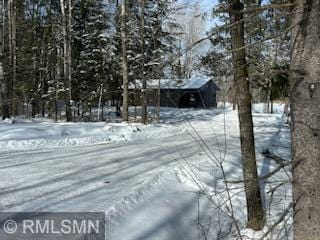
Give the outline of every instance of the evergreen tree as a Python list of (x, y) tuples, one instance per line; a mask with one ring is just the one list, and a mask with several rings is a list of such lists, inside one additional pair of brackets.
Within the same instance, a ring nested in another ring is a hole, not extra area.
[(76, 102), (89, 103), (90, 105), (96, 103), (100, 96), (101, 88), (103, 93), (109, 90), (109, 85), (112, 79), (109, 73), (111, 66), (113, 51), (112, 40), (110, 30), (110, 17), (106, 10), (106, 7), (103, 0), (78, 0), (75, 5), (73, 15), (74, 13), (74, 27), (73, 32), (74, 36), (73, 49), (73, 85), (74, 89), (73, 94), (73, 98)]

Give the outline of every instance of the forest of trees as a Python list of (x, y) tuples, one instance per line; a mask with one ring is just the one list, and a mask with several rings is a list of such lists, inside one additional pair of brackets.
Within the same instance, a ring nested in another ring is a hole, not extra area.
[[(214, 77), (220, 88), (225, 90), (222, 95), (230, 102), (234, 93), (233, 81), (230, 81), (231, 45), (228, 24), (229, 15), (212, 12), (219, 17), (219, 26), (214, 27), (205, 34), (206, 28), (204, 18), (211, 19), (211, 11), (202, 12), (199, 1), (186, 5), (174, 0), (148, 1), (112, 1), (94, 0), (51, 1), (27, 0), (25, 1), (1, 1), (1, 42), (0, 63), (3, 67), (3, 75), (1, 97), (1, 113), (3, 119), (21, 115), (32, 117), (39, 116), (70, 121), (95, 120), (91, 115), (93, 108), (100, 108), (99, 120), (103, 120), (103, 109), (105, 105), (115, 107), (117, 114), (125, 120), (128, 119), (129, 92), (127, 86), (132, 80), (141, 79), (146, 89), (146, 79), (175, 78), (190, 78), (194, 72), (200, 71)], [(265, 13), (247, 17), (260, 24), (246, 24), (246, 44), (252, 44), (256, 47), (248, 49), (250, 58), (249, 73), (255, 101), (263, 101), (267, 99), (270, 104), (272, 99), (286, 96), (288, 61), (288, 36), (285, 32), (288, 22), (286, 11), (270, 10)], [(140, 101), (142, 106), (141, 121), (146, 123), (148, 118), (147, 101), (147, 90), (142, 88)], [(284, 32), (276, 40), (263, 44), (255, 44), (264, 38)], [(257, 4), (247, 2), (248, 8), (257, 8)], [(159, 102), (159, 94), (153, 97), (155, 102)], [(227, 1), (220, 1), (221, 6), (229, 3)], [(272, 113), (272, 103), (268, 108)]]
[[(193, 71), (202, 71), (215, 78), (221, 87), (221, 94), (238, 109), (244, 184), (248, 216), (248, 227), (257, 230), (263, 229), (265, 219), (260, 190), (257, 169), (251, 104), (255, 101), (267, 102), (265, 110), (272, 113), (272, 100), (290, 98), (291, 116), (293, 186), (294, 232), (295, 239), (303, 240), (319, 239), (320, 233), (320, 192), (318, 183), (320, 178), (319, 90), (320, 78), (320, 0), (298, 0), (292, 1), (272, 0), (263, 6), (262, 1), (242, 0), (220, 0), (216, 8), (205, 16), (198, 17), (199, 5), (195, 4), (190, 22), (179, 22), (179, 13), (186, 11), (182, 5), (173, 0), (117, 0), (113, 1), (93, 0), (1, 0), (0, 58), (1, 114), (3, 119), (23, 115), (39, 116), (58, 119), (64, 118), (61, 112), (65, 112), (66, 121), (86, 120), (87, 113), (91, 113), (93, 108), (103, 108), (106, 103), (115, 108), (124, 121), (129, 121), (129, 83), (136, 79), (142, 80), (141, 99), (141, 122), (148, 123), (147, 80), (166, 77), (189, 78)], [(202, 26), (201, 17), (211, 18), (211, 14), (220, 20), (203, 36), (196, 31)], [(206, 41), (210, 43), (207, 53), (197, 53), (197, 47)]]
[[(126, 89), (125, 82), (137, 78), (145, 79), (151, 76), (155, 78), (164, 74), (164, 70), (171, 66), (170, 62), (178, 47), (174, 29), (180, 28), (172, 19), (172, 12), (175, 7), (174, 3), (170, 1), (128, 1), (78, 0), (48, 1), (28, 0), (24, 1), (1, 1), (1, 64), (3, 68), (1, 111), (3, 119), (23, 114), (27, 115), (30, 108), (32, 117), (39, 116), (46, 116), (57, 119), (62, 115), (58, 112), (64, 109), (66, 113), (66, 120), (83, 119), (82, 113), (90, 112), (92, 107), (97, 107), (98, 103), (104, 104), (108, 101), (119, 110), (122, 100), (122, 91)], [(125, 79), (123, 90), (121, 81)]]

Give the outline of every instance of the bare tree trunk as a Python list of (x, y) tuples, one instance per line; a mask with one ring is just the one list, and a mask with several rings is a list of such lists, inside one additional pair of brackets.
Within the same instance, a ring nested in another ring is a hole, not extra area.
[(60, 0), (60, 4), (62, 17), (63, 45), (63, 52), (64, 74), (65, 85), (68, 89), (66, 94), (65, 95), (66, 101), (65, 99), (66, 105), (66, 120), (68, 121), (72, 121), (71, 101), (72, 97), (71, 90), (71, 54), (70, 39), (71, 18), (70, 20), (71, 12), (71, 0), (68, 1), (68, 16), (66, 15), (65, 10), (65, 5), (64, 0)]
[(10, 118), (9, 108), (7, 92), (7, 84), (4, 78), (3, 64), (1, 52), (0, 55), (0, 75), (1, 91), (2, 109), (2, 119)]
[(137, 120), (137, 112), (138, 98), (139, 94), (137, 94), (137, 90), (136, 81), (134, 81), (134, 86), (135, 84), (134, 89), (134, 119)]
[(271, 95), (270, 98), (270, 113), (273, 114), (274, 112), (274, 102), (272, 97), (272, 93)]
[[(156, 74), (158, 79), (158, 83), (156, 95), (156, 117), (158, 124), (160, 121), (161, 113), (160, 115), (161, 107), (161, 78), (162, 74), (161, 74), (163, 63), (161, 57), (161, 51), (162, 53), (161, 44), (159, 44), (159, 43), (161, 36), (160, 36), (161, 31), (155, 31), (157, 32), (153, 35), (153, 39), (154, 45), (157, 50), (153, 57), (158, 60), (158, 66), (156, 66)], [(159, 24), (158, 28), (161, 29), (161, 24), (159, 21), (158, 25)]]
[(16, 116), (18, 113), (17, 104), (18, 106), (18, 99), (15, 98), (17, 98), (15, 89), (16, 85), (16, 80), (17, 82), (16, 75), (17, 63), (16, 44), (16, 22), (17, 18), (16, 3), (15, 1), (12, 1), (11, 11), (12, 17), (11, 22), (12, 20), (12, 29), (11, 27), (12, 33), (12, 78), (12, 114)]
[(102, 116), (100, 119), (101, 110), (102, 106), (101, 108), (102, 102), (103, 88), (103, 84), (101, 84), (100, 87), (99, 99), (98, 104), (98, 114), (97, 118), (98, 120), (102, 120), (103, 118), (103, 114), (102, 112)]
[(148, 116), (147, 101), (147, 85), (145, 71), (145, 23), (145, 15), (144, 17), (145, 11), (145, 0), (140, 0), (140, 7), (141, 15), (140, 28), (141, 48), (142, 61), (141, 62), (141, 67), (140, 72), (141, 70), (142, 91), (142, 119), (141, 119), (143, 124), (146, 124), (147, 122)]
[[(249, 87), (247, 66), (245, 49), (233, 52), (233, 65), (235, 82), (237, 83), (237, 91), (238, 111), (240, 127), (241, 152), (243, 168), (244, 181), (247, 206), (247, 214), (248, 220), (247, 227), (256, 230), (262, 229), (264, 215), (258, 178), (255, 151), (255, 147), (253, 127), (252, 112), (250, 87)], [(238, 0), (234, 0), (232, 5), (230, 7), (230, 12), (231, 24), (235, 25), (231, 28), (231, 40), (233, 49), (237, 49), (242, 47), (245, 45), (244, 38), (244, 28), (243, 15), (242, 10), (244, 5)]]
[(126, 0), (123, 0), (122, 4), (121, 5), (121, 33), (122, 53), (122, 67), (123, 87), (123, 113), (122, 118), (123, 116), (123, 121), (128, 121), (129, 119), (128, 109), (129, 103), (128, 82), (128, 74), (127, 45), (128, 40), (127, 39), (126, 15), (127, 13)]
[(63, 75), (62, 62), (58, 59), (63, 59), (63, 51), (58, 45), (57, 48), (57, 54), (58, 60), (56, 65), (55, 72), (54, 71), (55, 77), (54, 76), (55, 82), (54, 81), (55, 86), (55, 93), (54, 97), (55, 113), (55, 119), (56, 123), (58, 121), (60, 109), (59, 108), (59, 92), (60, 84), (59, 79), (63, 79)]
[(9, 55), (9, 63), (8, 76), (10, 80), (8, 84), (8, 92), (11, 114), (15, 115), (16, 113), (15, 108), (14, 89), (14, 85), (16, 81), (16, 10), (15, 3), (13, 0), (9, 0), (8, 3), (7, 7), (8, 13), (8, 39), (9, 45), (8, 43)]
[(1, 20), (2, 18), (2, 27), (0, 30), (0, 38), (1, 42), (0, 51), (0, 89), (2, 105), (2, 117), (3, 119), (10, 118), (10, 107), (9, 101), (8, 82), (8, 77), (5, 78), (4, 73), (3, 62), (4, 64), (4, 52), (5, 36), (4, 38), (5, 32), (5, 17), (6, 19), (5, 10), (5, 2), (6, 1), (2, 0), (1, 4), (2, 8), (1, 15), (2, 15)]
[(67, 75), (68, 85), (68, 94), (69, 94), (68, 98), (71, 106), (70, 105), (70, 112), (69, 121), (72, 121), (72, 111), (71, 107), (73, 105), (72, 88), (72, 51), (71, 47), (72, 29), (72, 0), (68, 0), (68, 12), (67, 31), (67, 60), (66, 58), (68, 69)]
[(161, 104), (161, 80), (159, 76), (157, 91), (157, 95), (156, 93), (157, 96), (156, 99), (157, 97), (156, 102), (157, 100), (156, 106), (156, 110), (157, 120), (158, 124), (160, 122), (160, 118)]
[(292, 54), (290, 74), (290, 94), (292, 123), (291, 127), (292, 141), (293, 177), (294, 203), (294, 240), (311, 240), (320, 239), (320, 177), (320, 82), (320, 0), (296, 0), (292, 15), (292, 23), (294, 27), (292, 31)]
[(271, 107), (272, 101), (272, 79), (269, 79), (268, 88), (266, 92), (267, 92), (267, 96), (265, 97), (267, 97), (265, 105), (266, 107), (265, 106), (265, 111), (263, 112), (268, 113), (272, 113), (271, 111), (272, 105)]
[(8, 15), (7, 13), (8, 19), (8, 46), (9, 54), (8, 61), (9, 59), (8, 66), (8, 72), (7, 70), (8, 83), (7, 87), (9, 99), (9, 103), (10, 107), (9, 108), (11, 112), (12, 115), (14, 115), (13, 108), (13, 87), (14, 83), (13, 78), (13, 50), (13, 27), (12, 22), (14, 21), (13, 18), (13, 0), (9, 0), (7, 3), (7, 9)]
[(233, 79), (230, 85), (230, 87), (228, 93), (228, 102), (229, 100), (232, 104), (232, 109), (235, 110), (237, 109), (237, 85), (235, 79)]

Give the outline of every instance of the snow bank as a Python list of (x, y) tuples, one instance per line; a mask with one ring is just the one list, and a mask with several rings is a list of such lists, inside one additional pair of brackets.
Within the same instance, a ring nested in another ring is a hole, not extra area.
[[(186, 125), (191, 122), (200, 124), (204, 121), (208, 122), (213, 120), (215, 116), (224, 112), (224, 108), (210, 109), (191, 109), (169, 108), (161, 108), (161, 120), (162, 124), (150, 124), (150, 125), (119, 123), (106, 123), (102, 122), (94, 123), (55, 123), (45, 119), (41, 119), (27, 120), (18, 118), (5, 120), (0, 123), (0, 152), (16, 150), (29, 150), (43, 148), (69, 147), (76, 146), (81, 146), (114, 142), (126, 142), (134, 140), (155, 138), (174, 135), (187, 129)], [(253, 108), (253, 112), (260, 113), (263, 111), (263, 104), (255, 104)], [(283, 104), (274, 104), (275, 113), (282, 113), (284, 106)], [(226, 111), (231, 111), (229, 103)]]
[(156, 138), (174, 135), (185, 130), (177, 125), (182, 122), (195, 121), (208, 121), (212, 120), (214, 116), (224, 111), (223, 109), (191, 109), (161, 108), (161, 124), (155, 124), (145, 125), (134, 123), (106, 123), (102, 122), (88, 123), (55, 123), (45, 119), (40, 119), (29, 120), (17, 118), (13, 119), (7, 119), (4, 121), (0, 122), (0, 152), (16, 150), (28, 150), (44, 148), (69, 147), (76, 146), (81, 146), (106, 143), (115, 142), (125, 142), (142, 139)]
[(0, 151), (21, 150), (27, 150), (43, 148), (68, 147), (75, 146), (79, 146), (97, 144), (112, 142), (124, 142), (141, 139), (165, 136), (176, 134), (179, 129), (173, 126), (163, 125), (158, 124), (148, 125), (120, 123), (109, 124), (103, 123), (59, 123), (37, 122), (32, 122), (12, 124), (10, 121), (5, 121), (0, 123)]

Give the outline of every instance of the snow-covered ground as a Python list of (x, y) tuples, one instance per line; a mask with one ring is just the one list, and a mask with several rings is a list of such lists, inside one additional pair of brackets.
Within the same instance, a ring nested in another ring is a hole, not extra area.
[(75, 146), (82, 146), (102, 143), (115, 142), (125, 142), (134, 140), (165, 136), (171, 135), (176, 131), (175, 127), (162, 125), (144, 126), (140, 124), (136, 124), (116, 123), (112, 124), (98, 123), (56, 123), (42, 122), (40, 123), (27, 123), (5, 124), (0, 124), (0, 152), (14, 150), (27, 150), (45, 148), (70, 147)]
[[(4, 122), (0, 123), (0, 211), (68, 211), (104, 211), (107, 217), (107, 239), (118, 240), (131, 240), (154, 239), (162, 240), (227, 239), (237, 239), (236, 223), (239, 227), (243, 235), (259, 238), (276, 221), (291, 202), (291, 186), (283, 182), (291, 178), (288, 169), (283, 169), (266, 181), (261, 182), (264, 203), (266, 207), (267, 225), (263, 232), (253, 233), (244, 226), (246, 217), (243, 187), (241, 183), (228, 183), (231, 205), (226, 190), (226, 182), (233, 182), (241, 179), (242, 175), (241, 166), (239, 133), (237, 112), (230, 109), (201, 110), (181, 109), (164, 109), (162, 115), (163, 123), (145, 126), (138, 124), (74, 123), (27, 122), (23, 121), (12, 124)], [(282, 106), (277, 106), (277, 114), (254, 113), (257, 156), (260, 176), (264, 176), (279, 166), (273, 161), (264, 157), (261, 152), (266, 149), (286, 159), (290, 158), (290, 135), (281, 113)], [(280, 239), (279, 236), (290, 236), (291, 218), (287, 215), (282, 223), (278, 225), (266, 239)], [(254, 112), (260, 112), (261, 107), (257, 106)]]
[(136, 123), (107, 123), (103, 122), (83, 123), (55, 123), (46, 119), (29, 119), (17, 118), (13, 120), (6, 119), (5, 121), (0, 122), (0, 152), (15, 150), (28, 150), (44, 148), (49, 148), (79, 146), (116, 142), (125, 142), (142, 139), (154, 138), (174, 135), (181, 131), (185, 130), (176, 124), (187, 121), (208, 120), (223, 110), (216, 109), (215, 111), (201, 110), (192, 110), (168, 108), (163, 108), (161, 114), (161, 120), (162, 124), (145, 125)]

